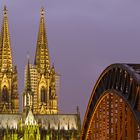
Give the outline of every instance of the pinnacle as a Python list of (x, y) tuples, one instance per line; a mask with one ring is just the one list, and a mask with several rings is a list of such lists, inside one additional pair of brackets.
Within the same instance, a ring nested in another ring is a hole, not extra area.
[(43, 6), (41, 9), (41, 17), (44, 17), (44, 12), (45, 14), (44, 8)]
[(10, 41), (9, 30), (8, 25), (7, 10), (6, 5), (4, 6), (3, 15), (4, 13), (3, 17), (3, 21), (1, 35), (1, 47), (3, 51), (2, 50), (0, 54), (2, 55), (0, 56), (1, 62), (0, 67), (4, 70), (11, 70), (12, 66), (12, 57), (11, 50)]
[(8, 14), (7, 13), (7, 9), (5, 4), (4, 6), (4, 10), (2, 11), (4, 11), (4, 15)]
[(6, 5), (4, 5), (4, 11), (7, 11)]

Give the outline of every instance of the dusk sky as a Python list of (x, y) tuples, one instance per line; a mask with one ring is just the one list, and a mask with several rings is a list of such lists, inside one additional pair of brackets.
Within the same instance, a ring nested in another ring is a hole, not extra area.
[(140, 63), (140, 0), (4, 0), (0, 0), (0, 25), (2, 22), (4, 4), (6, 4), (8, 11), (8, 16), (10, 35), (14, 64), (17, 65), (18, 71), (19, 91), (21, 96), (24, 86), (24, 68), (27, 62), (27, 54), (29, 52), (32, 64), (34, 60), (40, 16), (40, 10), (43, 5), (46, 12), (45, 14), (45, 18), (47, 29), (47, 33), (51, 63), (54, 63), (56, 71), (61, 74), (61, 88), (59, 96), (59, 108), (62, 113), (76, 113), (76, 106), (78, 105), (80, 109), (82, 119), (83, 119), (86, 109), (93, 87), (101, 72), (109, 65), (113, 63)]

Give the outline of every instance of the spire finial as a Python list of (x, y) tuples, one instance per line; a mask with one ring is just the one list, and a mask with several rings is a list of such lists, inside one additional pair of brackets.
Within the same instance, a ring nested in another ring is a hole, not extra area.
[(44, 8), (43, 6), (41, 9), (41, 17), (44, 17), (44, 12), (45, 14)]
[(30, 56), (28, 51), (27, 53), (27, 60), (29, 63), (30, 60)]
[(6, 5), (4, 5), (4, 9), (3, 12), (4, 10), (4, 15), (8, 14), (7, 13), (7, 9)]
[(4, 11), (7, 11), (7, 8), (5, 4), (4, 7)]
[(52, 66), (51, 70), (54, 74), (55, 72), (54, 62), (52, 65)]
[(52, 68), (54, 68), (54, 62), (52, 65)]
[(77, 109), (77, 114), (80, 114), (79, 106), (77, 106), (76, 111)]
[(30, 67), (30, 60), (28, 56), (28, 70)]

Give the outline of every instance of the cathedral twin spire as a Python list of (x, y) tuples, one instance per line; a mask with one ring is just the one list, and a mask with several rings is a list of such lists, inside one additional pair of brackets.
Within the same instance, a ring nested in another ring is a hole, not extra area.
[(35, 62), (34, 61), (35, 65), (39, 66), (38, 67), (38, 71), (39, 69), (41, 73), (45, 73), (43, 72), (51, 70), (50, 69), (50, 61), (48, 47), (48, 43), (46, 33), (46, 31), (44, 17), (44, 8), (41, 9), (40, 22), (38, 36), (36, 49)]
[(0, 67), (2, 71), (6, 70), (10, 71), (13, 67), (12, 61), (11, 46), (10, 42), (9, 29), (8, 25), (7, 12), (6, 6), (4, 6), (3, 24), (2, 25), (1, 38), (0, 53)]
[(12, 59), (12, 55), (10, 39), (8, 23), (7, 15), (7, 11), (6, 6), (4, 6), (3, 15), (3, 20), (1, 33), (0, 40), (0, 113), (17, 113), (19, 110), (19, 98), (17, 86), (18, 85), (17, 76), (17, 71), (16, 67), (17, 66), (13, 67)]
[[(46, 33), (45, 23), (44, 18), (44, 8), (42, 8), (41, 11), (40, 23), (38, 35), (36, 51), (35, 60), (35, 65), (37, 65), (39, 70), (42, 72), (50, 70), (50, 61), (48, 47), (48, 43)], [(10, 42), (9, 29), (8, 25), (7, 12), (6, 6), (4, 6), (4, 15), (2, 29), (0, 39), (1, 39), (0, 44), (1, 42), (0, 49), (0, 68), (3, 70), (7, 69), (8, 70), (12, 69), (13, 66), (12, 61), (11, 47)]]
[[(50, 60), (49, 56), (48, 43), (47, 39), (45, 22), (44, 15), (44, 8), (41, 9), (40, 17), (40, 21), (38, 35), (36, 48), (36, 52), (35, 56), (34, 65), (28, 63), (28, 64), (25, 71), (26, 75), (25, 73), (26, 80), (25, 78), (25, 87), (24, 94), (31, 93), (31, 90), (33, 92), (33, 96), (30, 97), (30, 100), (32, 97), (32, 101), (28, 101), (33, 103), (32, 109), (34, 114), (56, 114), (58, 111), (57, 103), (56, 86), (56, 75), (55, 71), (54, 66), (50, 67)], [(23, 103), (23, 107), (26, 113), (27, 111), (28, 113), (28, 108), (27, 110)], [(23, 100), (26, 100), (24, 95)]]
[[(35, 60), (33, 65), (29, 63), (29, 59), (28, 61), (25, 78), (25, 88), (23, 94), (23, 110), (27, 113), (30, 109), (32, 110), (34, 114), (56, 114), (58, 111), (57, 103), (56, 86), (56, 75), (54, 67), (50, 68), (50, 61), (48, 48), (48, 44), (45, 25), (44, 12), (44, 8), (41, 9), (40, 22), (38, 34), (36, 50)], [(15, 67), (13, 67), (12, 61), (12, 57), (9, 32), (7, 14), (7, 10), (5, 5), (4, 7), (4, 14), (2, 28), (0, 39), (0, 85), (1, 89), (0, 90), (0, 113), (5, 113), (5, 112), (9, 113), (18, 112), (19, 106), (18, 86), (17, 75), (17, 71)]]
[[(17, 69), (13, 66), (12, 61), (12, 57), (8, 25), (6, 5), (4, 8), (4, 13), (2, 29), (0, 39), (0, 115), (2, 119), (0, 122), (1, 124), (0, 132), (1, 131), (0, 139), (9, 140), (9, 139), (13, 140), (21, 139), (28, 140), (34, 139), (38, 140), (45, 139), (78, 139), (80, 133), (79, 121), (79, 116), (78, 118), (73, 114), (67, 114), (51, 115), (54, 114), (58, 114), (57, 92), (59, 88), (58, 83), (59, 85), (59, 76), (55, 71), (54, 65), (50, 67), (50, 62), (49, 55), (47, 38), (45, 26), (44, 13), (44, 8), (41, 9), (40, 22), (37, 42), (35, 59), (34, 64), (30, 63), (28, 58), (28, 63), (25, 69), (25, 84), (23, 94), (22, 93), (23, 99), (22, 97), (23, 104), (22, 108), (23, 108), (22, 113), (19, 113), (19, 96), (17, 86), (18, 88), (17, 73)], [(45, 114), (51, 114), (50, 116)], [(61, 131), (63, 133), (58, 133)], [(54, 132), (54, 135), (51, 133)]]

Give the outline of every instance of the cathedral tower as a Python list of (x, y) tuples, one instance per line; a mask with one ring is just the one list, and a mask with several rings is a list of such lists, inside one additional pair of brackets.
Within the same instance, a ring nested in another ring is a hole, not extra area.
[[(56, 89), (56, 84), (57, 76), (53, 65), (51, 68), (50, 63), (49, 52), (48, 47), (48, 43), (47, 39), (45, 23), (44, 14), (44, 10), (43, 8), (41, 9), (40, 22), (38, 35), (37, 42), (36, 51), (34, 65), (31, 65), (30, 63), (30, 73), (31, 85), (33, 93), (33, 113), (36, 114), (57, 114), (58, 112), (57, 98)], [(28, 71), (28, 70), (26, 67), (25, 74), (26, 76)], [(27, 79), (25, 79), (25, 84), (27, 84)]]
[(19, 100), (17, 86), (18, 85), (17, 78), (17, 70), (12, 61), (12, 54), (10, 42), (9, 31), (8, 26), (7, 11), (5, 6), (4, 8), (4, 15), (2, 29), (0, 36), (0, 139), (7, 140), (17, 140), (21, 139), (26, 140), (56, 140), (61, 139), (78, 140), (80, 136), (80, 131), (81, 127), (80, 122), (80, 115), (78, 107), (77, 109), (77, 113), (71, 114), (61, 114), (57, 115), (58, 113), (58, 106), (57, 104), (58, 100), (57, 98), (59, 86), (59, 75), (56, 73), (54, 65), (51, 65), (49, 55), (46, 31), (45, 27), (44, 10), (42, 7), (41, 13), (39, 29), (35, 57), (34, 64), (30, 63), (28, 58), (28, 62), (25, 68), (25, 83), (24, 90), (22, 95), (23, 103), (23, 109), (22, 113), (18, 113), (19, 111)]
[(42, 7), (41, 12), (40, 22), (39, 29), (37, 43), (36, 49), (35, 62), (34, 62), (37, 67), (37, 68), (39, 72), (39, 73), (44, 74), (46, 74), (49, 70), (50, 72), (50, 60), (49, 56), (48, 43), (46, 33), (45, 23), (44, 16), (44, 10)]
[(19, 110), (19, 97), (17, 87), (17, 70), (15, 66), (13, 66), (12, 58), (12, 54), (10, 42), (9, 31), (8, 25), (7, 12), (6, 6), (4, 6), (4, 14), (1, 34), (0, 47), (0, 113), (17, 113)]

